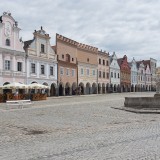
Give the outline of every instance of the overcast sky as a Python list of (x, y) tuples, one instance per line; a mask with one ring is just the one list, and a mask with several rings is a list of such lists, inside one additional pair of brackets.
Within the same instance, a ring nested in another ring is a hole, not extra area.
[(160, 0), (0, 0), (0, 10), (2, 15), (4, 11), (10, 11), (12, 15), (19, 24), (19, 27), (22, 29), (20, 34), (22, 37), (23, 41), (28, 40), (33, 38), (33, 33), (35, 29), (39, 30), (41, 25), (45, 31), (50, 34), (51, 38), (51, 44), (54, 45), (55, 43), (55, 34), (58, 33), (77, 41), (83, 43), (94, 46), (111, 53), (114, 51), (117, 53), (117, 57), (120, 58), (126, 54), (131, 61), (134, 56), (136, 60), (148, 59), (151, 57), (158, 60), (158, 66), (160, 66)]

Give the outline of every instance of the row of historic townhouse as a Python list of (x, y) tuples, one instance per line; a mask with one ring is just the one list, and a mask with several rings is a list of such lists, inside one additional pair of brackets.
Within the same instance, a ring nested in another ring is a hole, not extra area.
[(140, 61), (136, 62), (134, 58), (132, 62), (128, 62), (126, 54), (123, 58), (118, 59), (116, 54), (114, 53), (110, 55), (104, 51), (99, 51), (98, 48), (83, 44), (70, 39), (56, 33), (56, 46), (50, 46), (50, 36), (42, 28), (37, 31), (35, 30), (33, 34), (33, 39), (23, 42), (19, 37), (20, 28), (18, 28), (18, 24), (11, 15), (10, 13), (4, 12), (0, 19), (0, 85), (2, 85), (13, 82), (17, 82), (29, 84), (32, 83), (38, 83), (50, 86), (50, 89), (48, 95), (52, 96), (61, 95), (90, 94), (113, 92), (139, 91), (148, 90), (154, 90), (155, 86), (155, 80), (156, 60), (152, 59), (144, 61)]

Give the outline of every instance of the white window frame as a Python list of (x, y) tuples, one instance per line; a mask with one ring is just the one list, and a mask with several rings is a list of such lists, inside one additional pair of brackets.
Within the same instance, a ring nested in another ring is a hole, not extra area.
[(75, 69), (72, 69), (72, 77), (76, 76), (75, 75)]
[(70, 69), (68, 68), (66, 68), (66, 75), (69, 76), (70, 74)]
[(96, 72), (93, 68), (92, 73), (92, 75), (95, 76), (96, 74)]
[[(17, 62), (17, 71), (19, 72), (22, 72), (23, 68), (22, 70), (23, 66), (23, 63), (21, 62)], [(18, 69), (18, 64), (21, 64), (21, 68), (20, 71)]]
[[(50, 76), (54, 76), (54, 67), (52, 67), (54, 66), (50, 66), (49, 70), (50, 68), (49, 72), (50, 70)], [(53, 68), (53, 74), (51, 74), (51, 69), (51, 67)]]
[(5, 65), (4, 63), (5, 70), (9, 70), (7, 71), (11, 70), (11, 61), (9, 60), (5, 60)]
[[(45, 53), (45, 44), (42, 43), (40, 46), (41, 47), (40, 50), (41, 53)], [(44, 52), (42, 52), (42, 44), (44, 47)]]
[[(30, 64), (31, 68), (31, 74), (36, 74), (36, 67), (36, 63), (32, 63)], [(32, 64), (34, 64), (35, 66), (35, 72), (32, 72)]]
[(64, 75), (64, 68), (62, 67), (60, 67), (60, 75)]
[(89, 76), (90, 75), (90, 71), (89, 68), (86, 68), (86, 75)]
[[(45, 66), (46, 65), (42, 64), (40, 65), (40, 71), (41, 75), (45, 75)], [(42, 68), (41, 67), (44, 66), (44, 73), (42, 73)]]
[[(84, 70), (85, 69), (81, 68), (81, 75), (84, 75)], [(83, 72), (83, 73), (82, 74), (82, 72)]]

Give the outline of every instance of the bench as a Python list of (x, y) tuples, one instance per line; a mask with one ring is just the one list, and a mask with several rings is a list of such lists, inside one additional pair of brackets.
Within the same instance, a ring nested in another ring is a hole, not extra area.
[(8, 106), (11, 105), (16, 105), (22, 108), (23, 108), (23, 105), (27, 105), (32, 104), (31, 100), (29, 99), (27, 100), (14, 100), (6, 101), (6, 103)]

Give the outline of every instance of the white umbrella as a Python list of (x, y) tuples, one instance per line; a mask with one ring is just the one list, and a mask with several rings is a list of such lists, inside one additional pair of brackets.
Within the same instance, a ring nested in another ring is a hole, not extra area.
[(44, 85), (36, 83), (31, 83), (33, 84), (29, 84), (28, 87), (30, 89), (49, 89), (49, 86)]
[(7, 84), (3, 86), (2, 85), (2, 89), (26, 89), (29, 87), (27, 85), (16, 82), (12, 82), (14, 83)]

